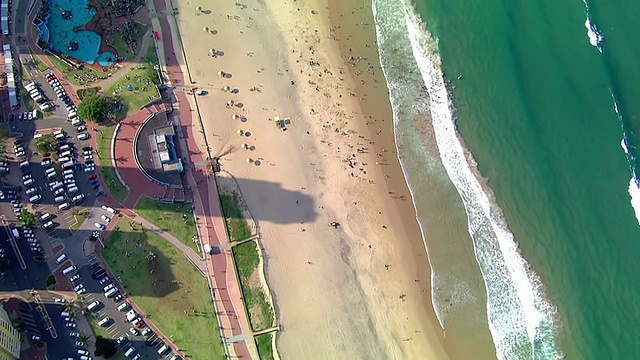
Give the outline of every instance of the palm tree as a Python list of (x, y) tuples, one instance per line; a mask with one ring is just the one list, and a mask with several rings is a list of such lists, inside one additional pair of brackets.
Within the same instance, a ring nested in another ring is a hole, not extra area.
[(84, 332), (83, 332), (79, 335), (78, 340), (78, 341), (86, 345), (91, 337), (91, 336), (87, 334)]

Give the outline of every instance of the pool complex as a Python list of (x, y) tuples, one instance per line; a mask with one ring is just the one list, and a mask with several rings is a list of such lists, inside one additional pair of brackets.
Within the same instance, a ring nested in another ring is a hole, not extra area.
[[(49, 48), (57, 52), (66, 54), (71, 57), (89, 64), (93, 64), (97, 59), (100, 66), (110, 66), (115, 60), (115, 54), (108, 52), (99, 53), (101, 42), (101, 36), (97, 33), (93, 31), (81, 29), (74, 31), (75, 28), (82, 27), (92, 20), (96, 13), (95, 9), (87, 7), (88, 0), (48, 0), (50, 6), (50, 10), (48, 15), (38, 27), (40, 34), (40, 40), (49, 43)], [(63, 12), (71, 12), (71, 17), (67, 15), (65, 19)], [(74, 46), (69, 46), (77, 44), (77, 49), (73, 50)]]

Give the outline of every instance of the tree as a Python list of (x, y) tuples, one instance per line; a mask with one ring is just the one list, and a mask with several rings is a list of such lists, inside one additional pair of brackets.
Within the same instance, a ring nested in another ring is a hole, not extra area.
[(56, 141), (52, 134), (45, 134), (45, 135), (39, 138), (35, 141), (35, 147), (38, 152), (38, 153), (43, 154), (51, 152), (53, 152), (55, 148)]
[(79, 335), (78, 340), (78, 341), (85, 345), (88, 344), (89, 338), (90, 340), (90, 335), (87, 334), (83, 332)]
[(100, 123), (105, 118), (106, 110), (106, 104), (105, 100), (100, 96), (97, 95), (85, 97), (78, 106), (78, 115), (82, 118), (91, 122)]
[(116, 344), (115, 340), (105, 338), (101, 336), (96, 336), (96, 348), (94, 354), (96, 357), (103, 356), (106, 360), (116, 354), (117, 350)]
[(31, 213), (26, 210), (22, 210), (21, 214), (20, 212), (21, 217), (21, 221), (25, 227), (29, 228), (33, 228), (37, 223), (37, 219), (34, 214)]

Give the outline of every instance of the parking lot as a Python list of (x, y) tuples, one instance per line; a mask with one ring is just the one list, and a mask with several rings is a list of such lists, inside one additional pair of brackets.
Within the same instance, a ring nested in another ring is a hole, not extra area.
[(73, 282), (74, 288), (81, 292), (85, 306), (96, 306), (91, 310), (92, 314), (98, 321), (103, 320), (103, 326), (110, 337), (118, 340), (120, 349), (131, 359), (175, 359), (169, 348), (157, 353), (165, 344), (150, 328), (146, 327), (144, 319), (140, 318), (122, 296), (117, 287), (100, 264), (94, 261), (90, 264), (82, 267), (78, 270)]

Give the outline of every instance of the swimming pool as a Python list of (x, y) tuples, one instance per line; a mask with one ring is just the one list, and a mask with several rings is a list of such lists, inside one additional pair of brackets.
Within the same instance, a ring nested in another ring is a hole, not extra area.
[[(101, 43), (101, 36), (96, 32), (84, 29), (84, 26), (95, 16), (96, 12), (93, 8), (87, 7), (88, 0), (49, 0), (50, 8), (49, 14), (42, 24), (37, 25), (40, 32), (40, 40), (49, 43), (49, 48), (54, 51), (65, 54), (76, 59), (89, 64), (93, 64), (98, 57)], [(110, 66), (115, 60), (115, 55), (109, 52), (105, 52), (99, 57), (105, 60), (101, 62), (99, 58), (98, 60), (101, 66)], [(112, 61), (106, 61), (109, 57)]]
[(108, 52), (104, 52), (100, 53), (97, 59), (98, 63), (102, 66), (109, 66), (113, 64), (115, 60), (116, 55), (111, 52), (106, 51)]

